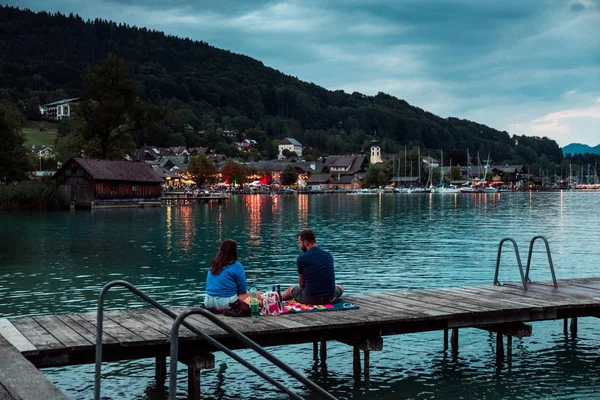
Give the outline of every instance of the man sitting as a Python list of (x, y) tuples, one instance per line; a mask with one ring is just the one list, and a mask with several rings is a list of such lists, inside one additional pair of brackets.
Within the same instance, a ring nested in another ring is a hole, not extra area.
[(344, 290), (343, 286), (335, 284), (334, 262), (331, 254), (317, 246), (315, 234), (310, 230), (302, 230), (297, 236), (299, 246), (303, 253), (297, 259), (297, 268), (299, 280), (299, 286), (291, 286), (282, 293), (282, 300), (294, 299), (300, 303), (317, 305), (330, 304), (336, 301), (342, 294)]

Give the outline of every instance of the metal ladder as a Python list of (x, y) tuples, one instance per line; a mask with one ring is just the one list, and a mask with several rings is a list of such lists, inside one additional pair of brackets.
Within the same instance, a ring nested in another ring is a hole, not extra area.
[(498, 279), (500, 265), (501, 255), (504, 243), (510, 241), (513, 245), (521, 278), (523, 289), (527, 291), (527, 282), (531, 282), (529, 275), (530, 270), (534, 244), (538, 239), (542, 239), (544, 242), (550, 270), (554, 287), (557, 288), (558, 286), (556, 278), (550, 249), (548, 241), (544, 236), (536, 236), (531, 239), (529, 249), (525, 273), (523, 270), (522, 264), (517, 244), (515, 240), (511, 238), (505, 238), (500, 241), (498, 248), (494, 280), (493, 285), (503, 285)]
[(233, 328), (206, 310), (199, 308), (188, 309), (178, 315), (142, 292), (130, 283), (122, 280), (108, 282), (101, 290), (98, 301), (96, 339), (95, 379), (94, 386), (94, 400), (100, 400), (101, 382), (102, 346), (104, 307), (104, 302), (106, 294), (112, 287), (121, 286), (126, 288), (133, 293), (174, 320), (171, 332), (171, 355), (170, 366), (169, 399), (174, 400), (176, 396), (176, 379), (178, 356), (179, 328), (181, 324), (211, 345), (225, 353), (294, 399), (303, 399), (303, 398), (255, 367), (228, 348), (185, 321), (186, 317), (193, 314), (200, 314), (207, 318), (255, 351), (301, 383), (306, 387), (327, 399), (335, 400), (337, 399), (319, 386), (274, 356), (242, 333)]

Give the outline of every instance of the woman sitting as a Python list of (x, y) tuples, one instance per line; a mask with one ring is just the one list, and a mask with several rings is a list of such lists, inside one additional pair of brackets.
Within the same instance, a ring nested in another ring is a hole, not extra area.
[(227, 308), (229, 303), (236, 301), (238, 298), (244, 302), (249, 297), (246, 278), (244, 268), (238, 260), (237, 251), (237, 243), (233, 240), (225, 240), (222, 244), (216, 256), (210, 263), (206, 284), (206, 294), (204, 304), (206, 308), (211, 308), (222, 309)]

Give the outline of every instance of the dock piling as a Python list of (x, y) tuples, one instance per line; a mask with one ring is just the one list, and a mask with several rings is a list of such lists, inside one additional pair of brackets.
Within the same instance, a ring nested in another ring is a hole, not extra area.
[(355, 384), (356, 384), (360, 383), (361, 379), (361, 365), (360, 354), (360, 350), (358, 346), (354, 346), (353, 349), (353, 375)]
[(577, 334), (577, 317), (572, 317), (571, 319), (571, 323), (570, 328), (571, 334), (574, 338)]
[(458, 352), (459, 336), (459, 332), (458, 328), (452, 328), (451, 339), (451, 345), (452, 353), (456, 355)]
[(448, 328), (444, 329), (443, 347), (443, 351), (447, 351), (448, 349), (448, 329), (446, 329)]
[(318, 341), (314, 341), (313, 344), (313, 360), (314, 362), (318, 362)]
[(501, 365), (503, 363), (504, 359), (504, 358), (503, 335), (501, 333), (497, 333), (496, 336), (496, 360), (497, 364)]
[[(201, 398), (200, 383), (200, 373), (202, 369), (213, 369), (215, 365), (214, 353), (201, 353), (203, 354), (194, 355), (190, 357), (180, 357), (180, 361), (188, 366), (188, 398), (191, 400), (198, 400)], [(177, 390), (174, 388), (170, 388), (170, 390)]]
[(368, 350), (364, 350), (364, 378), (365, 382), (368, 382), (370, 378), (370, 369), (369, 371), (370, 365), (370, 351)]
[(327, 356), (327, 344), (326, 340), (321, 340), (320, 353), (320, 359), (323, 364), (326, 360)]
[(507, 353), (507, 364), (510, 365), (512, 364), (512, 336), (508, 335), (510, 336), (507, 336), (507, 350), (506, 355)]
[(156, 359), (155, 370), (155, 376), (156, 386), (159, 387), (163, 387), (165, 383), (166, 377), (166, 356), (156, 356), (155, 359)]

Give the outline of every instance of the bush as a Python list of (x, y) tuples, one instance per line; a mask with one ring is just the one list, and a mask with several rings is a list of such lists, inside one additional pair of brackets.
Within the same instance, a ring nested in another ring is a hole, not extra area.
[(22, 209), (47, 210), (58, 207), (58, 190), (53, 180), (44, 180), (40, 181), (24, 181), (18, 184), (0, 185), (0, 209), (9, 210), (24, 210)]

